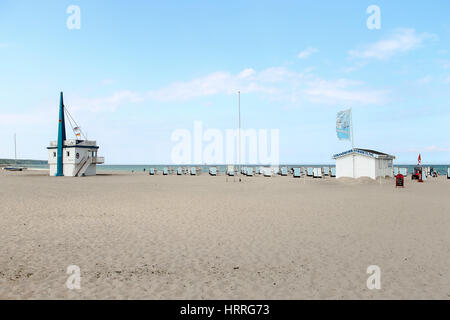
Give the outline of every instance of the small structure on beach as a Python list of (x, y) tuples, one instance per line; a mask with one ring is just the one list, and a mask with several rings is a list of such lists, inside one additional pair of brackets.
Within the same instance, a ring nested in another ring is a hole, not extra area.
[(209, 170), (209, 174), (212, 176), (216, 176), (217, 174), (217, 167), (210, 167)]
[(264, 167), (263, 169), (263, 173), (264, 177), (271, 177), (272, 175), (272, 168), (268, 167)]
[[(96, 165), (104, 163), (104, 158), (96, 156), (99, 148), (96, 144), (96, 141), (90, 141), (86, 139), (80, 140), (82, 131), (65, 108), (63, 101), (63, 94), (61, 91), (60, 96), (60, 104), (58, 134), (58, 140), (50, 142), (48, 149), (48, 162), (50, 169), (50, 176), (89, 176), (96, 175)], [(65, 119), (66, 112), (75, 135), (76, 139), (66, 139)]]
[(313, 178), (322, 178), (322, 168), (316, 167), (313, 170)]
[(334, 167), (333, 166), (330, 170), (330, 177), (336, 177), (336, 168)]
[(375, 179), (378, 177), (393, 177), (393, 161), (395, 156), (373, 150), (367, 149), (356, 148), (334, 155), (333, 157), (336, 161), (336, 178), (345, 177), (355, 178), (368, 177)]

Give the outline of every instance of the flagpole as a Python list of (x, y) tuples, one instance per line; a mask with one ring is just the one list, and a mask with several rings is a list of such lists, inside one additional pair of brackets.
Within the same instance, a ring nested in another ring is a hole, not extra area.
[(354, 145), (354, 140), (353, 129), (352, 112), (352, 108), (350, 108), (350, 122), (351, 134), (352, 152), (353, 170), (353, 178), (357, 177), (356, 176), (355, 171), (355, 162)]
[(354, 139), (353, 128), (352, 113), (352, 108), (350, 108), (350, 123), (351, 131), (351, 135), (352, 151), (354, 148)]
[(15, 166), (17, 166), (17, 155), (16, 140), (16, 134), (14, 134), (14, 140), (15, 154)]
[(239, 178), (239, 182), (241, 182), (241, 124), (240, 105), (240, 90), (238, 90), (238, 130), (238, 152), (239, 172), (238, 171)]

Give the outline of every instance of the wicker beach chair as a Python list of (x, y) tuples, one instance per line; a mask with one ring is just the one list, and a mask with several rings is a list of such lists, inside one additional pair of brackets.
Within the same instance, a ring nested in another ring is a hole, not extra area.
[(272, 170), (269, 166), (268, 169), (266, 166), (263, 170), (263, 175), (266, 177), (271, 177), (272, 175)]
[(336, 177), (336, 168), (334, 167), (332, 167), (330, 172), (330, 176), (332, 177)]
[(314, 168), (313, 171), (313, 177), (316, 178), (322, 178), (322, 168)]

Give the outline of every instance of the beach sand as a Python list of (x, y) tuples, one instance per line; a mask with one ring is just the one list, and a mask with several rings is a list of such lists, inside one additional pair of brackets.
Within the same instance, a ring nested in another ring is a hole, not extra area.
[[(450, 181), (443, 177), (432, 179), (420, 184), (407, 178), (405, 189), (395, 189), (393, 179), (367, 180), (294, 178), (290, 177), (245, 177), (241, 184), (223, 176), (149, 176), (141, 173), (107, 174), (84, 178), (52, 177), (41, 171), (0, 172), (0, 299), (367, 299), (450, 299)], [(369, 290), (366, 285), (368, 265), (378, 265), (381, 270), (381, 290)], [(81, 268), (81, 290), (69, 290), (65, 284), (69, 275), (65, 272), (70, 264)]]

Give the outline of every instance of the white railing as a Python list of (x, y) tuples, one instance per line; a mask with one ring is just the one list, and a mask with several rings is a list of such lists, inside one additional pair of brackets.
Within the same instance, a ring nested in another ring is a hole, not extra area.
[(98, 164), (103, 164), (105, 160), (105, 158), (103, 157), (96, 157), (93, 159), (93, 163)]
[[(83, 146), (96, 146), (96, 141), (92, 140), (84, 140), (77, 142), (78, 141), (74, 139), (64, 140), (64, 146), (85, 145)], [(57, 147), (58, 143), (58, 141), (51, 141), (50, 144), (51, 147)]]

